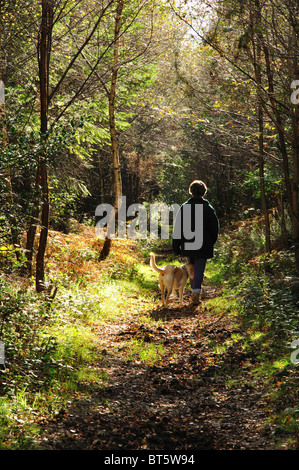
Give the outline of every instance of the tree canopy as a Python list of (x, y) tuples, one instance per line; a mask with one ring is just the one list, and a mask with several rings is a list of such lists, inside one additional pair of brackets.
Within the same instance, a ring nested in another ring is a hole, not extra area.
[[(190, 181), (197, 178), (206, 181), (211, 199), (221, 218), (227, 220), (237, 214), (260, 209), (264, 217), (266, 250), (270, 251), (277, 240), (285, 246), (294, 245), (298, 267), (298, 189), (299, 115), (297, 94), (299, 75), (299, 41), (298, 6), (295, 0), (285, 2), (256, 0), (252, 2), (235, 0), (214, 1), (104, 0), (45, 0), (38, 2), (17, 0), (0, 3), (1, 76), (5, 91), (5, 103), (1, 104), (1, 151), (0, 160), (1, 244), (12, 244), (19, 261), (25, 255), (25, 270), (37, 273), (37, 289), (44, 289), (44, 255), (49, 227), (67, 231), (71, 219), (93, 223), (96, 206), (103, 201), (115, 204), (119, 195), (125, 195), (129, 202), (148, 203), (160, 201), (170, 204), (184, 202)], [(272, 236), (271, 221), (273, 214), (279, 221), (280, 235)], [(37, 249), (37, 267), (31, 265)], [(33, 248), (39, 229), (38, 248)], [(20, 240), (26, 234), (25, 249)]]
[[(0, 449), (97, 450), (109, 452), (104, 463), (137, 463), (138, 457), (118, 457), (117, 451), (150, 451), (151, 462), (196, 464), (199, 450), (241, 450), (298, 449), (299, 354), (298, 321), (299, 263), (299, 2), (293, 0), (0, 0)], [(205, 183), (192, 185), (198, 198), (208, 188), (204, 201), (192, 198), (187, 206), (208, 223), (196, 224), (183, 234), (205, 243), (208, 238), (215, 249), (198, 250), (194, 257), (171, 242), (180, 230), (180, 206), (189, 199), (189, 184), (196, 179)], [(181, 291), (180, 303), (174, 294), (165, 306), (162, 277), (174, 277), (166, 289)], [(157, 266), (153, 266), (151, 252), (156, 255)]]

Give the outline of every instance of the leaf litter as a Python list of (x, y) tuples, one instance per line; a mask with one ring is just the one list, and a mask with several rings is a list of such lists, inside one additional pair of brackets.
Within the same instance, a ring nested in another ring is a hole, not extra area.
[[(39, 421), (40, 437), (35, 440), (35, 447), (47, 450), (210, 450), (262, 450), (275, 449), (282, 440), (278, 429), (271, 420), (273, 414), (270, 384), (255, 373), (256, 367), (261, 361), (259, 348), (246, 351), (242, 346), (242, 340), (251, 333), (238, 324), (237, 317), (218, 305), (216, 309), (209, 305), (209, 300), (221, 295), (215, 287), (207, 285), (205, 289), (205, 300), (197, 307), (191, 306), (191, 291), (186, 289), (183, 308), (178, 308), (176, 301), (172, 301), (169, 309), (162, 309), (157, 286), (155, 301), (139, 298), (137, 293), (122, 291), (123, 316), (116, 316), (110, 321), (92, 324), (92, 330), (97, 336), (101, 354), (96, 364), (91, 364), (105, 380), (80, 383), (70, 399), (54, 414)], [(134, 243), (113, 240), (111, 256), (99, 264), (98, 256), (103, 243), (95, 238), (92, 228), (81, 227), (77, 234), (65, 235), (51, 230), (48, 247), (48, 266), (52, 275), (64, 273), (75, 281), (84, 277), (90, 283), (102, 276), (121, 278), (124, 272), (123, 266), (132, 264), (137, 255)], [(287, 448), (288, 434), (284, 437)]]
[[(224, 359), (211, 348), (211, 340), (220, 344), (239, 330), (234, 318), (228, 316), (216, 317), (203, 303), (197, 308), (190, 305), (190, 294), (186, 293), (184, 307), (180, 309), (173, 305), (167, 310), (158, 307), (148, 312), (152, 322), (140, 323), (140, 316), (138, 312), (97, 329), (104, 353), (98, 367), (105, 370), (110, 381), (103, 386), (87, 385), (90, 389), (88, 398), (75, 398), (61, 417), (43, 424), (43, 439), (40, 444), (42, 448), (56, 450), (74, 449), (115, 450), (204, 450), (273, 449), (273, 433), (267, 424), (271, 412), (267, 408), (267, 393), (262, 383), (252, 382), (251, 371), (254, 364), (254, 357), (248, 357), (236, 348), (227, 353)], [(163, 349), (153, 358), (149, 357), (147, 362), (140, 360), (139, 354), (129, 356), (129, 343), (133, 340), (142, 345), (162, 345)], [(236, 370), (238, 378), (233, 385), (229, 384)], [(216, 294), (208, 288), (207, 298)], [(239, 377), (240, 367), (243, 369), (241, 381)]]

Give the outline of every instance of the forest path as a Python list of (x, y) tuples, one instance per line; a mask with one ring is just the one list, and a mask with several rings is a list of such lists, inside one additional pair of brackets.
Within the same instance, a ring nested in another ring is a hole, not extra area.
[[(190, 306), (190, 294), (187, 290), (181, 310), (173, 300), (168, 310), (159, 307), (159, 300), (157, 296), (157, 308), (148, 312), (153, 321), (141, 323), (139, 311), (99, 328), (98, 333), (103, 350), (98, 366), (105, 374), (104, 385), (89, 385), (88, 398), (77, 398), (52, 421), (43, 424), (42, 448), (58, 450), (143, 450), (178, 450), (271, 449), (273, 440), (266, 423), (267, 415), (264, 385), (252, 380), (252, 370), (256, 358), (239, 350), (237, 341), (220, 356), (217, 350), (227, 339), (244, 334), (232, 316), (215, 314), (206, 307), (206, 299), (198, 307)], [(206, 286), (207, 299), (217, 295), (213, 288)], [(153, 359), (142, 360), (142, 354), (155, 354)]]

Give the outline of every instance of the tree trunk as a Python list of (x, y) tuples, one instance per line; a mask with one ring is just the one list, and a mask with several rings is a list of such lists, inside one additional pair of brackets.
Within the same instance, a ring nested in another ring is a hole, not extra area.
[[(293, 221), (293, 231), (294, 235), (295, 251), (296, 269), (299, 275), (299, 203), (298, 199), (299, 195), (299, 136), (299, 105), (296, 105), (294, 116), (293, 130), (294, 136), (294, 148), (293, 152), (294, 164), (293, 183), (292, 187), (293, 191), (293, 210), (294, 214)], [(299, 80), (299, 72), (297, 78)]]
[(114, 43), (113, 56), (113, 63), (110, 89), (109, 94), (109, 119), (110, 131), (111, 147), (113, 168), (115, 199), (115, 211), (118, 212), (118, 197), (122, 195), (122, 181), (120, 168), (118, 144), (115, 121), (115, 104), (116, 92), (117, 78), (119, 66), (119, 37), (122, 18), (122, 13), (124, 4), (124, 0), (118, 0), (115, 21)]
[[(39, 56), (39, 71), (40, 93), (40, 129), (42, 138), (45, 144), (47, 139), (48, 123), (48, 107), (49, 85), (49, 68), (51, 49), (51, 42), (53, 22), (53, 0), (42, 0), (42, 18), (38, 48)], [(37, 168), (41, 191), (41, 202), (42, 206), (41, 215), (41, 224), (39, 242), (36, 263), (36, 291), (40, 292), (45, 289), (44, 280), (44, 257), (47, 243), (49, 216), (49, 194), (47, 168), (47, 154), (46, 150), (42, 150), (39, 160), (38, 169)]]
[[(110, 89), (108, 90), (109, 110), (109, 125), (110, 129), (111, 151), (113, 169), (114, 185), (114, 214), (111, 214), (115, 217), (118, 213), (120, 208), (119, 205), (119, 198), (122, 194), (122, 180), (120, 167), (118, 143), (115, 121), (115, 107), (116, 89), (119, 64), (119, 42), (120, 30), (122, 19), (122, 15), (124, 4), (124, 0), (118, 0), (115, 17), (114, 41), (113, 56), (113, 62), (111, 80)], [(111, 242), (111, 238), (107, 237), (105, 240), (103, 248), (100, 255), (100, 260), (106, 258), (110, 252)]]
[[(299, 104), (294, 104), (295, 108), (292, 113), (293, 146), (293, 179), (292, 184), (293, 206), (293, 214), (294, 214), (292, 222), (294, 237), (295, 251), (296, 269), (299, 275)], [(299, 18), (298, 20), (299, 9), (298, 4), (295, 9), (295, 15), (290, 14), (290, 20), (293, 29), (292, 36), (293, 64), (293, 75), (292, 79), (299, 80)]]
[(30, 216), (30, 223), (29, 227), (27, 231), (26, 244), (26, 270), (28, 275), (31, 276), (32, 274), (33, 252), (34, 250), (34, 242), (36, 234), (37, 225), (39, 221), (39, 211), (40, 213), (39, 205), (40, 199), (39, 188), (40, 184), (39, 179), (39, 171), (37, 168), (36, 173), (35, 189), (33, 209)]
[[(271, 251), (270, 226), (269, 214), (267, 204), (265, 189), (264, 164), (264, 127), (263, 108), (262, 85), (261, 60), (261, 50), (262, 38), (261, 33), (258, 33), (257, 45), (255, 44), (254, 33), (255, 21), (253, 16), (252, 21), (252, 33), (253, 55), (255, 78), (257, 84), (258, 104), (258, 116), (259, 138), (258, 140), (259, 144), (259, 175), (262, 211), (264, 216), (264, 222), (265, 238), (266, 250), (269, 254)], [(261, 13), (259, 0), (255, 1), (256, 10), (255, 12), (257, 24), (257, 29), (261, 31)]]
[(265, 236), (266, 250), (269, 254), (271, 251), (270, 228), (270, 224), (269, 215), (265, 191), (264, 166), (264, 133), (263, 112), (262, 107), (259, 103), (258, 108), (259, 135), (259, 178), (260, 182), (261, 202), (262, 210), (264, 215), (265, 223), (264, 228), (265, 226)]

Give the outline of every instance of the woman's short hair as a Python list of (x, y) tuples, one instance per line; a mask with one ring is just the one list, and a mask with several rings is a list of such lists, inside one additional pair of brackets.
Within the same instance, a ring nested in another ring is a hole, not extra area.
[(202, 197), (206, 194), (207, 190), (207, 186), (203, 182), (199, 180), (196, 180), (192, 182), (189, 187), (189, 194), (194, 197)]

